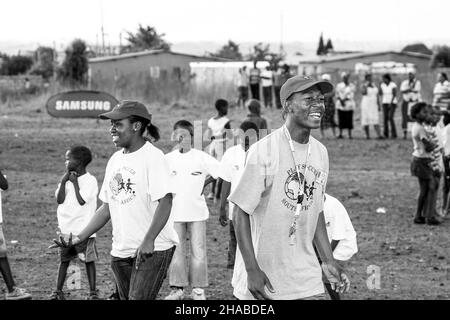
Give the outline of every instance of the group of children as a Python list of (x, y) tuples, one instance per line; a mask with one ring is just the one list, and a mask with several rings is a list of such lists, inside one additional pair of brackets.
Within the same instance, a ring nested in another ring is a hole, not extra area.
[[(164, 156), (170, 174), (173, 196), (170, 218), (167, 222), (173, 225), (179, 240), (172, 257), (168, 271), (171, 291), (165, 300), (180, 300), (184, 298), (188, 287), (192, 287), (191, 298), (195, 300), (206, 300), (205, 289), (208, 285), (206, 222), (209, 217), (209, 210), (203, 193), (208, 184), (215, 183), (212, 187), (213, 193), (207, 197), (216, 198), (215, 204), (219, 203), (219, 221), (222, 226), (229, 225), (229, 238), (227, 268), (233, 269), (237, 246), (233, 223), (234, 204), (229, 203), (227, 213), (227, 198), (239, 180), (241, 170), (245, 165), (246, 153), (250, 146), (269, 130), (267, 120), (261, 117), (259, 100), (250, 99), (247, 104), (250, 113), (240, 125), (239, 135), (228, 136), (227, 129), (231, 131), (231, 120), (227, 117), (228, 105), (227, 100), (219, 99), (215, 105), (218, 114), (207, 122), (212, 142), (204, 151), (193, 148), (194, 134), (193, 124), (186, 120), (177, 121), (174, 126), (171, 139), (175, 145), (175, 149)], [(72, 236), (83, 233), (96, 212), (99, 191), (96, 178), (85, 169), (92, 160), (91, 150), (83, 146), (75, 146), (66, 151), (65, 158), (66, 169), (56, 190), (57, 212), (58, 224), (61, 243), (57, 243), (61, 248), (56, 290), (51, 294), (50, 299), (65, 300), (63, 289), (70, 261), (78, 259), (85, 263), (90, 292), (88, 299), (99, 299), (96, 283), (96, 273), (95, 262), (98, 258), (94, 233), (86, 239), (71, 246)], [(336, 198), (326, 194), (324, 211), (329, 239), (336, 259), (343, 261), (350, 259), (357, 251), (356, 235), (346, 210)], [(0, 210), (0, 268), (8, 288), (7, 298), (14, 299), (32, 298), (30, 294), (14, 285), (8, 265)], [(109, 182), (109, 188), (116, 196), (122, 193), (127, 195), (127, 200), (135, 197), (133, 183), (116, 173), (114, 182)], [(0, 189), (7, 190), (6, 180), (0, 172)], [(113, 141), (120, 139), (120, 135), (112, 131)], [(340, 298), (329, 288), (330, 295), (334, 299)], [(120, 237), (112, 231), (115, 238)]]
[[(443, 218), (448, 215), (449, 208), (450, 170), (450, 114), (442, 111), (424, 102), (415, 103), (411, 108), (411, 118), (415, 121), (411, 129), (413, 144), (413, 151), (411, 165), (411, 174), (418, 178), (420, 189), (414, 223), (421, 224), (437, 225), (441, 223)], [(436, 209), (440, 181), (442, 176), (444, 177), (444, 184), (441, 210)]]

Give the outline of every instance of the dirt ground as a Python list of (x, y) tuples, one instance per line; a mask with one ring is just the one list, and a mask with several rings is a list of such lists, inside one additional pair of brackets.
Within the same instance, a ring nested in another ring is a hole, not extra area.
[[(328, 147), (330, 162), (330, 173), (327, 189), (328, 193), (340, 199), (348, 210), (358, 236), (359, 251), (346, 266), (352, 281), (351, 290), (343, 299), (450, 299), (450, 269), (450, 252), (449, 220), (439, 226), (414, 225), (412, 221), (415, 209), (418, 183), (409, 173), (409, 163), (412, 146), (411, 140), (365, 140), (359, 126), (359, 118), (356, 114), (354, 139), (335, 140), (328, 132), (328, 138), (321, 139), (318, 131), (313, 134)], [(4, 230), (8, 246), (8, 254), (17, 284), (32, 291), (33, 299), (46, 299), (55, 287), (58, 258), (57, 250), (47, 249), (57, 229), (55, 190), (64, 169), (64, 152), (72, 144), (83, 144), (93, 150), (95, 157), (88, 169), (102, 183), (106, 163), (111, 154), (116, 151), (108, 132), (109, 123), (92, 119), (76, 120), (50, 118), (41, 103), (18, 103), (10, 108), (0, 106), (0, 168), (8, 177), (10, 189), (2, 194), (3, 204)], [(206, 292), (209, 299), (232, 299), (231, 270), (226, 269), (228, 230), (218, 224), (218, 210), (209, 202), (211, 214), (207, 227), (209, 277), (210, 285)], [(170, 149), (170, 130), (175, 121), (181, 119), (205, 121), (215, 113), (213, 107), (178, 106), (152, 106), (151, 110), (154, 115), (154, 123), (162, 130), (162, 140), (156, 144), (166, 152)], [(98, 235), (97, 241), (100, 257), (97, 267), (97, 278), (100, 295), (106, 299), (114, 290), (110, 266), (111, 226), (107, 225)], [(368, 266), (379, 266), (381, 274), (380, 289), (370, 290), (366, 283)], [(76, 262), (82, 269), (82, 289), (69, 291), (68, 299), (85, 299), (88, 289), (84, 268), (80, 262)], [(269, 119), (273, 127), (280, 127), (281, 118), (279, 110), (263, 110), (265, 117)], [(234, 126), (238, 126), (246, 111), (232, 108), (229, 115), (234, 121)], [(167, 278), (161, 290), (160, 297), (169, 292)], [(375, 213), (378, 207), (386, 207), (386, 213)], [(0, 291), (5, 290), (4, 282), (0, 279)], [(19, 241), (12, 245), (11, 240)]]

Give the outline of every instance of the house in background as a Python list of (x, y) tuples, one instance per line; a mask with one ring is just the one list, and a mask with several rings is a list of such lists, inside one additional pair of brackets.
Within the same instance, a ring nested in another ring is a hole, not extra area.
[(89, 59), (89, 77), (91, 81), (108, 81), (115, 80), (121, 77), (132, 77), (137, 78), (149, 76), (155, 80), (177, 79), (182, 80), (183, 76), (189, 78), (190, 74), (190, 68), (189, 64), (193, 62), (218, 61), (223, 61), (224, 59), (210, 57), (206, 57), (168, 51), (162, 50), (148, 50), (144, 51), (111, 56), (93, 58)]
[(341, 71), (347, 71), (356, 72), (356, 66), (363, 64), (366, 65), (370, 65), (376, 63), (395, 63), (411, 66), (412, 64), (417, 72), (425, 73), (430, 70), (431, 55), (421, 53), (407, 52), (383, 51), (385, 52), (357, 53), (345, 54), (341, 55), (323, 56), (318, 56), (311, 58), (300, 59), (298, 69), (298, 74), (309, 75), (314, 75), (326, 73), (333, 73)]

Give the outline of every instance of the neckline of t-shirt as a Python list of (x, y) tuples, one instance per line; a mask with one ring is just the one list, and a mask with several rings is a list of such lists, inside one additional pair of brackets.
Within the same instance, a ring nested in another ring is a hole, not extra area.
[(191, 149), (189, 151), (181, 153), (183, 152), (180, 152), (180, 149), (177, 149), (175, 152), (179, 155), (183, 156), (187, 155), (192, 154), (192, 150), (195, 149), (191, 147)]
[(122, 152), (125, 150), (121, 149), (120, 154), (123, 156), (127, 157), (131, 157), (137, 154), (138, 154), (144, 150), (147, 146), (147, 145), (151, 145), (150, 142), (146, 141), (142, 147), (141, 147), (137, 150), (133, 152), (127, 153)]
[[(303, 144), (298, 142), (294, 140), (292, 140), (294, 145), (302, 149), (306, 149), (308, 146), (308, 145), (313, 143), (313, 139), (314, 139), (312, 135), (310, 133), (309, 137), (308, 142)], [(281, 133), (289, 144), (288, 139), (284, 133), (282, 131)]]

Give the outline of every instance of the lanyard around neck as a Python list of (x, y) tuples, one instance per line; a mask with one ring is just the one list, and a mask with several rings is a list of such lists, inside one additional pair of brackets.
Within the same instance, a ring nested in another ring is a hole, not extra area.
[(298, 166), (296, 160), (294, 144), (290, 134), (285, 124), (283, 127), (283, 129), (288, 141), (291, 153), (294, 163), (294, 167), (295, 167), (299, 183), (299, 190), (297, 198), (297, 202), (295, 216), (296, 220), (300, 214), (301, 209), (304, 196), (304, 187), (306, 178), (305, 177), (309, 159), (311, 152), (311, 144), (309, 139), (308, 144), (308, 148), (305, 161), (305, 168), (303, 172), (303, 181), (301, 178), (300, 168), (299, 170), (300, 163)]

